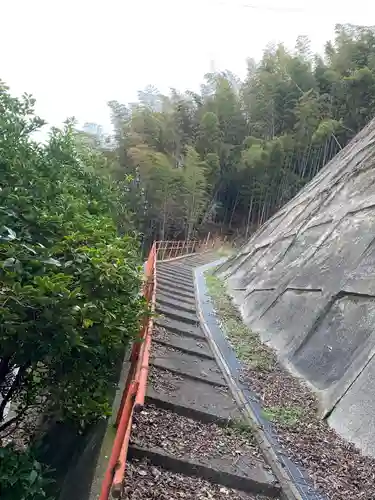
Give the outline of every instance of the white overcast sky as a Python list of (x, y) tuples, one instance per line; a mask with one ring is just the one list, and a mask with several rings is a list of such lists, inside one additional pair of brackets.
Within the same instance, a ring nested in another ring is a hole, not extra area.
[(16, 94), (27, 91), (37, 98), (37, 112), (51, 124), (58, 125), (68, 116), (75, 116), (80, 122), (93, 121), (109, 127), (108, 100), (115, 99), (124, 103), (135, 100), (138, 91), (151, 83), (165, 93), (171, 86), (181, 90), (198, 89), (204, 74), (214, 65), (216, 70), (229, 69), (241, 77), (245, 75), (247, 57), (260, 58), (264, 47), (270, 41), (282, 41), (292, 48), (298, 34), (309, 35), (314, 51), (322, 51), (325, 41), (333, 36), (333, 28), (336, 23), (346, 23), (375, 25), (375, 4), (362, 0), (167, 0), (1, 0), (0, 59), (0, 78), (6, 82)]

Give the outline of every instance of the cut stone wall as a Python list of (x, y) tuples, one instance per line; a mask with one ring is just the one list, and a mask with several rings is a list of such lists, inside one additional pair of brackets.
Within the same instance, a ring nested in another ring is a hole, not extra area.
[(323, 416), (328, 416), (330, 424), (347, 439), (352, 441), (366, 453), (375, 456), (375, 338), (375, 120), (373, 120), (295, 197), (258, 230), (236, 255), (220, 268), (219, 273), (227, 279), (228, 287), (247, 325), (260, 334), (262, 340), (275, 349), (283, 363), (293, 372), (302, 377), (318, 395)]

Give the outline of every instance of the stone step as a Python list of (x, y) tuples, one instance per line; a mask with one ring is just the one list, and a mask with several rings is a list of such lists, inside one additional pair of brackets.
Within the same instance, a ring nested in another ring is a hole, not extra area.
[(166, 305), (160, 303), (156, 303), (156, 312), (172, 319), (182, 322), (188, 323), (194, 325), (198, 325), (199, 321), (195, 313), (187, 312), (180, 310), (178, 310), (172, 306), (170, 308)]
[(245, 460), (241, 460), (236, 463), (235, 460), (231, 463), (224, 459), (218, 458), (214, 458), (195, 460), (188, 457), (178, 458), (166, 452), (160, 447), (145, 448), (132, 444), (129, 448), (128, 454), (129, 460), (147, 458), (154, 466), (159, 466), (167, 470), (185, 475), (203, 478), (214, 483), (246, 492), (264, 494), (272, 498), (277, 498), (280, 492), (280, 489), (277, 484), (273, 475), (267, 470), (261, 466), (250, 466)]
[(217, 365), (215, 360), (211, 359), (203, 358), (194, 354), (190, 354), (155, 343), (152, 346), (150, 362), (153, 366), (170, 371), (180, 376), (185, 376), (195, 380), (218, 386), (226, 386), (225, 380), (220, 370)]
[(172, 332), (199, 339), (206, 339), (205, 334), (199, 326), (194, 326), (190, 324), (175, 320), (171, 318), (163, 317), (156, 317), (154, 323)]
[(186, 312), (187, 313), (196, 314), (196, 308), (194, 303), (182, 301), (160, 293), (156, 298), (156, 303), (163, 307), (171, 307), (178, 311)]
[(203, 255), (195, 255), (197, 256), (192, 256), (190, 260), (187, 263), (188, 266), (194, 267), (198, 267), (202, 265), (215, 259), (216, 258), (212, 259), (212, 254), (211, 256)]
[(171, 409), (177, 413), (192, 418), (206, 422), (212, 422), (219, 421), (224, 423), (230, 420), (239, 419), (241, 415), (236, 404), (231, 395), (228, 389), (220, 386), (214, 386), (201, 381), (181, 376), (167, 370), (158, 369), (157, 367), (151, 366), (150, 371), (150, 375), (147, 388), (147, 398), (155, 405), (167, 409)]
[(194, 293), (194, 284), (188, 285), (181, 283), (181, 284), (176, 280), (172, 278), (168, 278), (160, 277), (157, 276), (157, 285), (160, 286), (160, 285), (175, 289), (176, 291), (180, 291), (186, 293)]
[(176, 273), (169, 272), (163, 273), (165, 272), (158, 272), (157, 275), (157, 280), (166, 280), (179, 285), (189, 287), (194, 286), (194, 281), (192, 277), (190, 278), (186, 278)]
[(194, 354), (206, 358), (210, 359), (214, 359), (214, 357), (207, 342), (202, 339), (197, 339), (168, 331), (168, 330), (156, 327), (153, 334), (152, 341), (161, 344), (172, 347), (176, 349), (180, 350), (189, 354)]
[(185, 269), (178, 267), (171, 267), (169, 268), (157, 268), (157, 274), (171, 275), (181, 277), (181, 278), (186, 280), (190, 280), (194, 279), (194, 276), (193, 269)]
[(186, 298), (191, 300), (195, 300), (195, 295), (194, 290), (190, 291), (185, 291), (175, 287), (172, 283), (164, 283), (166, 282), (161, 283), (157, 282), (157, 294), (160, 293), (165, 293), (172, 294), (177, 298)]
[(193, 274), (191, 270), (185, 270), (178, 268), (157, 267), (157, 274), (170, 275), (180, 277), (186, 280), (193, 280)]
[(176, 264), (173, 269), (177, 270), (181, 270), (183, 272), (192, 274), (194, 267), (195, 266), (184, 264), (183, 262), (185, 261), (181, 261), (178, 265)]
[(159, 298), (162, 300), (167, 301), (171, 299), (179, 302), (183, 304), (184, 306), (192, 308), (195, 310), (196, 308), (196, 304), (195, 297), (187, 297), (179, 296), (174, 293), (164, 289), (165, 290), (159, 291), (159, 292), (156, 297), (157, 299)]
[(171, 281), (174, 283), (190, 287), (190, 286), (194, 286), (194, 282), (193, 277), (189, 278), (186, 278), (176, 273), (172, 273), (170, 272), (166, 273), (162, 272), (158, 272), (156, 276), (157, 276), (157, 279), (162, 279), (166, 280)]

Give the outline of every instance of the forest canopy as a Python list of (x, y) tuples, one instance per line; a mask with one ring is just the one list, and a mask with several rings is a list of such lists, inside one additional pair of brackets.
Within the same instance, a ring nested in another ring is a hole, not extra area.
[(298, 37), (294, 50), (289, 50), (282, 44), (267, 46), (260, 61), (247, 60), (247, 77), (242, 81), (229, 71), (206, 74), (199, 93), (173, 89), (165, 96), (152, 86), (139, 93), (138, 102), (126, 105), (113, 101), (109, 103), (115, 132), (115, 145), (106, 152), (112, 159), (112, 174), (118, 181), (128, 176), (131, 180), (128, 196), (128, 203), (138, 227), (145, 234), (145, 240), (183, 238), (209, 232), (239, 233), (245, 236), (274, 213), (319, 171), (375, 114), (375, 28), (346, 25), (336, 25), (334, 41), (327, 41), (323, 55), (312, 54), (309, 40), (303, 36)]

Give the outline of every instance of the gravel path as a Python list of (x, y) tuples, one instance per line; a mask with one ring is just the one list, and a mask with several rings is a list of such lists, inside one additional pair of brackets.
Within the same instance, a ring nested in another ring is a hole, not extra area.
[(150, 465), (146, 460), (134, 461), (127, 464), (126, 475), (126, 483), (123, 500), (268, 500), (264, 497), (259, 495), (252, 495), (211, 483), (203, 479), (170, 472), (160, 468)]
[(143, 447), (161, 447), (168, 453), (180, 458), (186, 457), (197, 460), (204, 458), (224, 458), (231, 462), (236, 463), (242, 458), (246, 459), (246, 464), (261, 465), (265, 466), (261, 453), (249, 428), (240, 424), (222, 427), (213, 423), (205, 424), (177, 414), (148, 405), (142, 413), (136, 416), (133, 428), (132, 441), (136, 444)]
[(362, 456), (359, 451), (330, 428), (325, 420), (319, 419), (317, 411), (318, 406), (314, 394), (298, 379), (294, 377), (277, 362), (274, 352), (262, 343), (257, 335), (243, 325), (239, 314), (228, 296), (222, 283), (214, 283), (215, 278), (211, 277), (208, 281), (210, 292), (214, 300), (215, 309), (232, 345), (243, 365), (242, 381), (246, 386), (257, 394), (264, 409), (264, 416), (272, 421), (279, 440), (289, 457), (306, 469), (315, 486), (331, 500), (375, 500), (375, 459)]

